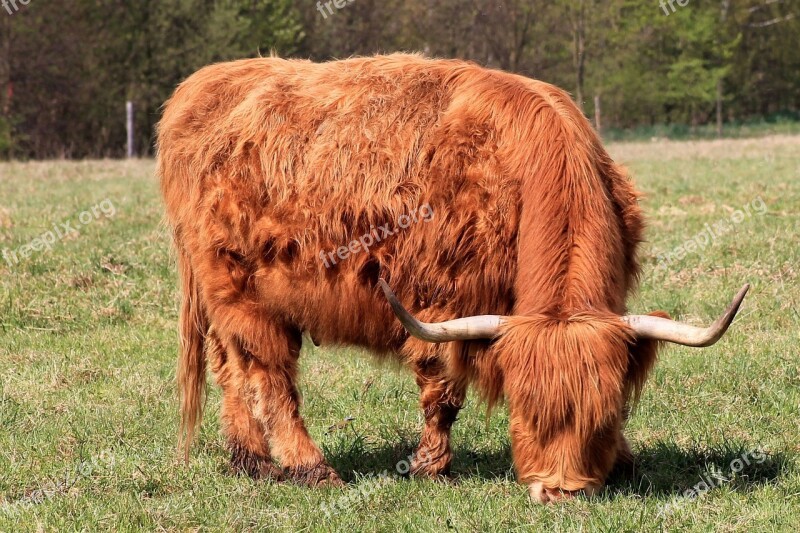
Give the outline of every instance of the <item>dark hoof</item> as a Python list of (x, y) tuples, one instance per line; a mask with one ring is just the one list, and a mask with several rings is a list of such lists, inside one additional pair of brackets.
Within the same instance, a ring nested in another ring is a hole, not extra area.
[(621, 481), (634, 479), (636, 475), (636, 461), (626, 440), (623, 444), (613, 468), (609, 475), (609, 481)]
[(312, 466), (307, 466), (289, 467), (284, 469), (287, 478), (299, 485), (310, 487), (344, 487), (344, 483), (336, 472), (329, 466), (326, 463), (322, 462)]
[(285, 480), (285, 476), (283, 470), (276, 465), (271, 461), (266, 461), (260, 465), (258, 470), (255, 475), (250, 476), (257, 480), (264, 480), (277, 482), (281, 482)]
[[(440, 454), (437, 456), (418, 451), (411, 465), (409, 474), (415, 477), (442, 480), (447, 480), (451, 479), (451, 454)], [(437, 457), (431, 460), (430, 457)]]
[(230, 464), (231, 472), (235, 475), (246, 475), (256, 480), (269, 480), (279, 482), (284, 480), (284, 475), (282, 470), (274, 464), (270, 458), (258, 455), (240, 446), (233, 446)]

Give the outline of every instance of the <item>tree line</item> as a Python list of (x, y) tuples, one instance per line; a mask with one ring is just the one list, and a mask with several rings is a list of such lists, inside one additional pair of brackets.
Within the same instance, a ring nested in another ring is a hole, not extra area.
[(601, 128), (625, 128), (657, 124), (715, 125), (720, 129), (733, 122), (777, 115), (797, 116), (800, 97), (800, 8), (795, 0), (409, 0), (81, 0), (56, 2), (33, 1), (0, 9), (0, 157), (46, 158), (59, 157), (118, 157), (125, 153), (125, 101), (136, 102), (136, 143), (142, 156), (152, 154), (154, 132), (161, 106), (181, 80), (202, 66), (217, 61), (271, 54), (320, 60), (395, 51), (420, 51), (430, 56), (459, 57), (550, 82), (568, 90), (589, 117), (598, 116)]

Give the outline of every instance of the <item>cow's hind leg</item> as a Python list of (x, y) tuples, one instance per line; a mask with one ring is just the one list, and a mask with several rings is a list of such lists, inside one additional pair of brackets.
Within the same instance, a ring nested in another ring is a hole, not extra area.
[(266, 430), (273, 456), (279, 460), (286, 476), (297, 483), (310, 486), (332, 485), (337, 486), (342, 485), (339, 476), (326, 462), (322, 453), (309, 435), (299, 412), (299, 394), (295, 384), (297, 372), (297, 361), (301, 344), (301, 332), (258, 319), (257, 334), (246, 340), (232, 335), (229, 342), (234, 342), (243, 372), (243, 380), (240, 388), (245, 402), (256, 421)]
[(443, 361), (437, 358), (420, 361), (413, 364), (417, 383), (420, 388), (420, 401), (425, 420), (425, 424), (420, 441), (411, 466), (411, 472), (418, 476), (436, 477), (449, 474), (452, 455), (450, 444), (450, 430), (463, 404), (466, 394), (466, 385), (455, 381), (446, 374)]
[[(242, 374), (236, 387), (245, 405), (266, 434), (272, 456), (279, 461), (288, 477), (299, 483), (312, 486), (321, 485), (342, 485), (341, 480), (334, 470), (327, 465), (320, 450), (309, 436), (299, 411), (299, 394), (296, 387), (297, 365), (301, 344), (301, 333), (299, 329), (271, 313), (254, 285), (257, 267), (241, 255), (212, 248), (198, 254), (197, 267), (204, 282), (204, 300), (207, 304), (207, 313), (229, 356), (237, 359)], [(252, 424), (243, 424), (239, 435), (252, 434)], [(232, 220), (240, 221), (243, 217), (238, 211), (231, 215)], [(212, 231), (211, 241), (225, 240)], [(228, 207), (233, 204), (221, 204)]]
[(222, 390), (221, 423), (231, 454), (231, 471), (236, 474), (244, 474), (256, 479), (264, 479), (281, 480), (283, 476), (281, 471), (272, 461), (266, 432), (262, 424), (253, 416), (242, 395), (246, 375), (241, 356), (235, 351), (235, 347), (226, 347), (215, 331), (211, 327), (206, 339), (207, 354), (215, 380)]

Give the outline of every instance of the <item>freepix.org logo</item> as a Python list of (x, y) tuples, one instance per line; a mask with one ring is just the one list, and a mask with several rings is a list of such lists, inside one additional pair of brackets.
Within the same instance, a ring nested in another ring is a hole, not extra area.
[(29, 259), (35, 252), (51, 251), (56, 243), (67, 237), (79, 235), (79, 227), (88, 225), (102, 217), (107, 218), (113, 218), (117, 211), (111, 200), (105, 199), (77, 215), (77, 225), (72, 219), (53, 224), (52, 229), (45, 232), (23, 245), (15, 249), (4, 248), (1, 254), (4, 261), (11, 267), (18, 265), (24, 260)]
[(320, 1), (316, 4), (317, 9), (323, 17), (323, 19), (327, 19), (329, 15), (333, 15), (335, 12), (333, 8), (339, 10), (355, 2), (355, 0), (329, 0), (324, 2)]
[(0, 4), (6, 11), (10, 16), (16, 13), (22, 8), (19, 6), (28, 6), (32, 0), (0, 0)]
[(390, 223), (376, 227), (372, 226), (369, 232), (352, 241), (346, 246), (342, 246), (333, 251), (320, 251), (319, 256), (325, 267), (330, 268), (337, 263), (337, 258), (342, 261), (346, 260), (351, 255), (362, 251), (367, 252), (373, 246), (409, 227), (413, 223), (417, 223), (421, 220), (425, 222), (431, 221), (434, 217), (434, 212), (429, 204), (425, 204), (412, 210), (409, 214), (400, 215), (396, 222), (396, 226), (393, 230)]

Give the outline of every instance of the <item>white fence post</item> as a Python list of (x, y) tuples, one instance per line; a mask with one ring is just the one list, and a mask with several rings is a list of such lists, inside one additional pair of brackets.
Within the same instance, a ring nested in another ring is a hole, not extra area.
[(135, 137), (134, 122), (135, 113), (133, 101), (126, 101), (126, 113), (127, 121), (126, 119), (127, 139), (127, 158), (135, 158), (135, 148), (134, 141)]

